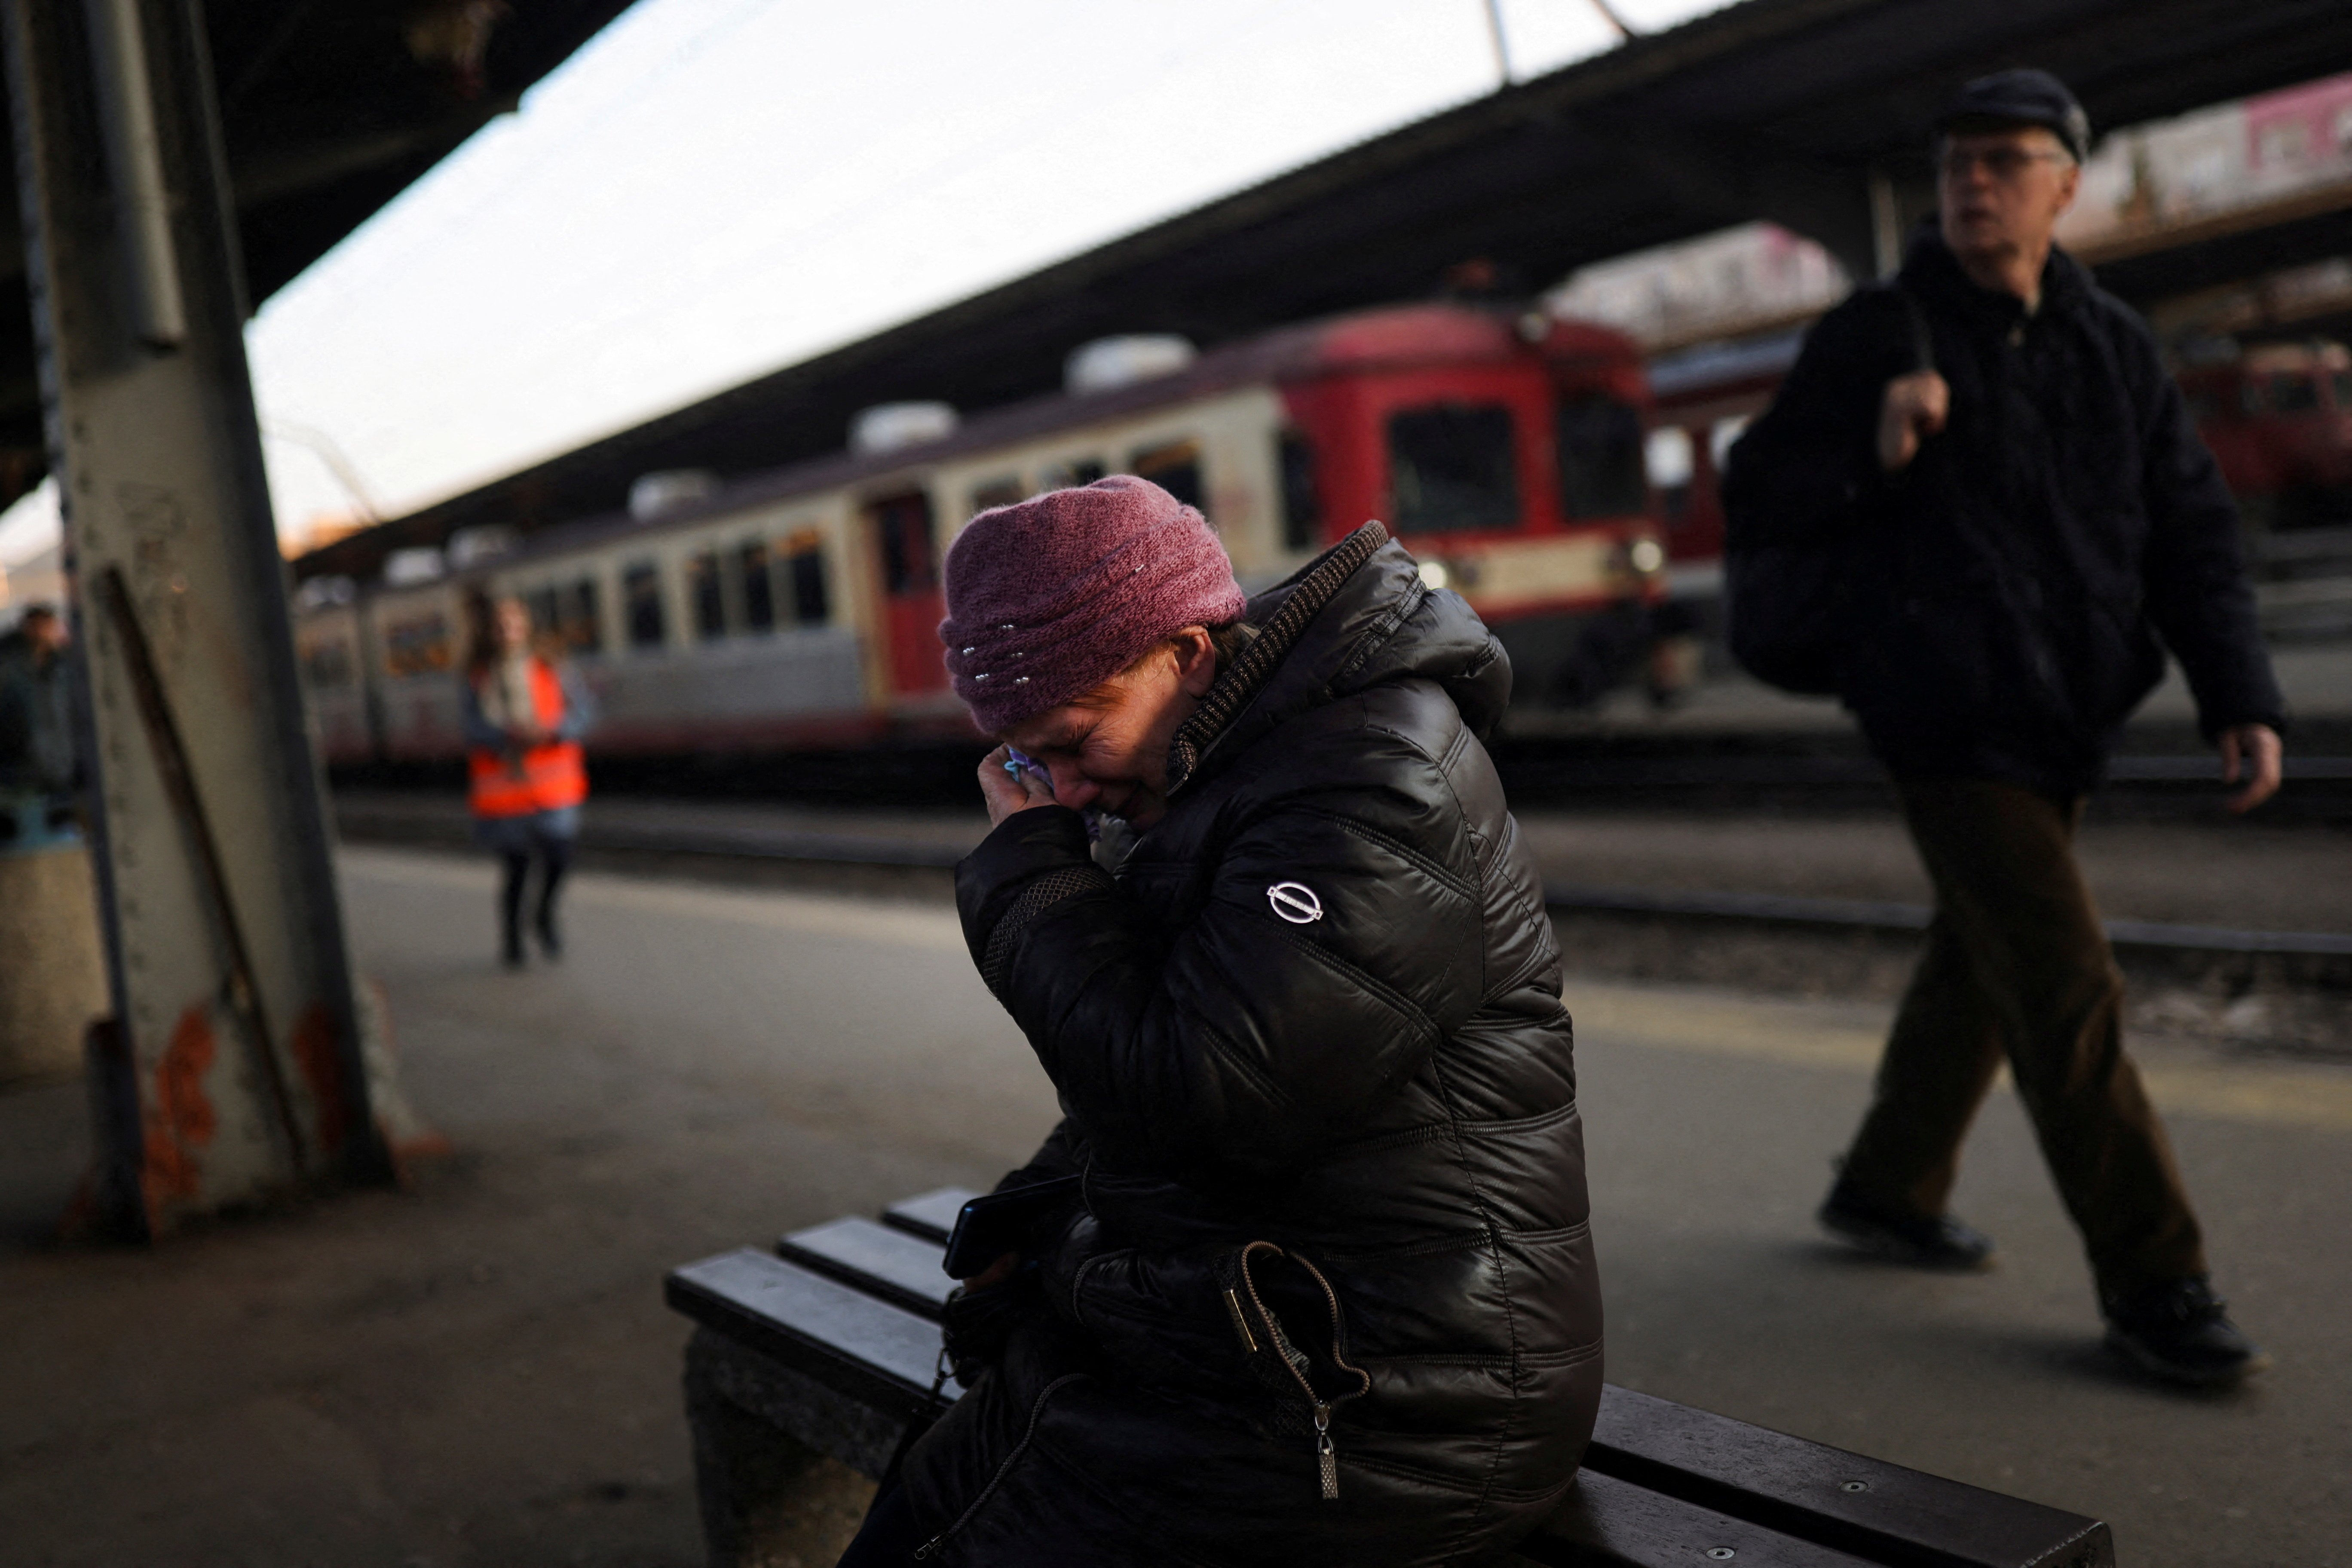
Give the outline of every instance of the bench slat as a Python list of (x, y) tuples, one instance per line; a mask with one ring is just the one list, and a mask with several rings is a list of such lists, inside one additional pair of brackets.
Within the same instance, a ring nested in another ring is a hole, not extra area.
[(950, 1185), (892, 1204), (884, 1213), (884, 1223), (944, 1247), (964, 1204), (982, 1194), (971, 1189)]
[(955, 1284), (941, 1269), (942, 1246), (903, 1230), (852, 1216), (794, 1231), (779, 1239), (778, 1252), (785, 1258), (936, 1321)]
[[(1858, 1557), (1588, 1470), (1581, 1473), (1569, 1500), (1535, 1535), (1519, 1545), (1517, 1563), (1547, 1568), (1706, 1568), (1718, 1561), (1736, 1568), (1870, 1568), (1880, 1560)], [(1709, 1558), (1709, 1552), (1727, 1552), (1727, 1556)]]
[[(1521, 1552), (1530, 1563), (1567, 1565), (1707, 1562), (1689, 1545), (1705, 1526), (1720, 1531), (1736, 1564), (1821, 1568), (1864, 1562), (1903, 1568), (2114, 1568), (2112, 1537), (2105, 1523), (1608, 1385), (1576, 1500)], [(745, 1249), (683, 1268), (670, 1278), (671, 1302), (712, 1328), (856, 1395), (862, 1389), (908, 1416), (921, 1406), (938, 1352), (937, 1305), (952, 1285), (938, 1268), (945, 1228), (970, 1193), (945, 1189), (893, 1207), (888, 1228), (852, 1218), (793, 1233), (779, 1244), (795, 1262)]]
[(2112, 1533), (2100, 1521), (1611, 1385), (1606, 1387), (1586, 1465), (1591, 1470), (1886, 1563), (1928, 1568), (2113, 1568)]
[[(938, 1324), (840, 1282), (754, 1248), (745, 1247), (684, 1266), (667, 1276), (665, 1297), (673, 1308), (740, 1343), (776, 1357), (845, 1394), (909, 1420), (928, 1410), (940, 1341)], [(961, 1395), (961, 1386), (950, 1378), (942, 1392), (943, 1399)]]

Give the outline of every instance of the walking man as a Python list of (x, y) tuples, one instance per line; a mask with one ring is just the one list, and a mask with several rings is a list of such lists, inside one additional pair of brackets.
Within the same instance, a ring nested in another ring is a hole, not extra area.
[(2056, 223), (2073, 202), (2089, 133), (2084, 111), (2061, 82), (2042, 71), (2010, 70), (1969, 83), (1937, 125), (1938, 216), (1921, 226), (1894, 281), (1861, 289), (1815, 326), (1775, 405), (1732, 453), (1726, 490), (1735, 535), (1834, 562), (1841, 581), (1837, 689), (1892, 774), (1937, 901), (1925, 952), (1897, 1016), (1866, 1114), (1819, 1216), (1832, 1235), (1899, 1261), (1937, 1268), (1982, 1267), (1992, 1243), (1946, 1212), (1963, 1135), (2005, 1057), (2093, 1267), (2111, 1349), (2150, 1373), (2189, 1384), (2227, 1383), (2267, 1364), (2210, 1289), (2200, 1236), (2167, 1139), (2120, 1040), (2122, 982), (2071, 848), (2074, 831), (2118, 729), (2163, 674), (2166, 648), (2180, 661), (2241, 813), (2272, 795), (2281, 775), (2282, 700), (2259, 637), (2232, 501), (2144, 323), (2052, 242)]

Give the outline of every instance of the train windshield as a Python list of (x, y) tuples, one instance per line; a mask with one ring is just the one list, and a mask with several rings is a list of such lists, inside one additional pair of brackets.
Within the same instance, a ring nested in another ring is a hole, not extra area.
[(1632, 405), (1601, 394), (1563, 397), (1556, 409), (1555, 426), (1562, 512), (1569, 519), (1620, 517), (1642, 512), (1646, 505), (1645, 438), (1639, 412)]
[(1505, 405), (1440, 404), (1404, 410), (1390, 416), (1387, 429), (1395, 525), (1400, 534), (1516, 528), (1521, 521), (1510, 409)]
[(2260, 388), (2257, 411), (2282, 414), (2311, 412), (2320, 405), (2318, 388), (2313, 377), (2303, 372), (2284, 372), (2272, 374), (2256, 384)]

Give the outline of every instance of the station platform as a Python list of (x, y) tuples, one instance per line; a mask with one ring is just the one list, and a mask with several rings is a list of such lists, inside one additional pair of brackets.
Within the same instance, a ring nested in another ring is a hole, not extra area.
[[(87, 1140), (78, 1085), (0, 1099), (0, 1558), (50, 1568), (144, 1563), (384, 1568), (689, 1568), (702, 1560), (677, 1377), (685, 1326), (661, 1305), (661, 1273), (682, 1261), (945, 1184), (985, 1184), (1027, 1155), (1057, 1110), (1027, 1047), (981, 984), (939, 892), (884, 899), (581, 871), (569, 900), (570, 956), (510, 974), (495, 964), (494, 868), (478, 855), (351, 846), (339, 858), (358, 963), (386, 987), (410, 1099), (456, 1146), (401, 1192), (355, 1193), (187, 1233), (150, 1253), (60, 1247), (37, 1239), (79, 1174)], [(2241, 1394), (2184, 1397), (2120, 1376), (2101, 1355), (2084, 1264), (2013, 1098), (1996, 1092), (1972, 1139), (1957, 1206), (2002, 1244), (2002, 1265), (1986, 1276), (1923, 1276), (1863, 1262), (1817, 1239), (1809, 1216), (1865, 1094), (1886, 1005), (1577, 977), (1570, 983), (1613, 1382), (2110, 1521), (2133, 1568), (2242, 1568), (2330, 1560), (2352, 1515), (2352, 1480), (2339, 1462), (2352, 1395), (2352, 1257), (2338, 1243), (2352, 1134), (2352, 1066), (2238, 1058), (2158, 1043), (2141, 1052), (2209, 1230), (2221, 1288), (2280, 1365)], [(824, 1568), (855, 1523), (865, 1484), (833, 1472), (799, 1502), (792, 1562)]]

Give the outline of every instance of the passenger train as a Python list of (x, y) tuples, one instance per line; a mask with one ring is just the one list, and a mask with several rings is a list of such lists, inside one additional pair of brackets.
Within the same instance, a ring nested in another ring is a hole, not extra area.
[(979, 510), (1121, 470), (1152, 479), (1212, 518), (1245, 587), (1275, 584), (1369, 518), (1381, 518), (1421, 562), (1424, 581), (1463, 593), (1510, 647), (1520, 702), (1572, 703), (1595, 697), (1640, 664), (1666, 559), (1643, 468), (1650, 405), (1639, 347), (1623, 334), (1584, 323), (1432, 303), (1365, 312), (1281, 331), (1195, 356), (1181, 339), (1111, 339), (1074, 354), (1065, 392), (959, 422), (940, 405), (894, 405), (860, 417), (849, 451), (728, 483), (641, 482), (631, 512), (552, 527), (514, 542), (455, 539), (446, 562), (394, 558), (383, 582), (313, 578), (297, 593), (298, 651), (323, 756), (333, 765), (453, 758), (462, 749), (458, 689), (469, 593), (520, 595), (576, 657), (603, 710), (591, 754), (694, 753), (868, 745), (897, 738), (971, 735), (948, 689), (936, 628), (943, 614), (940, 565), (950, 531)]

